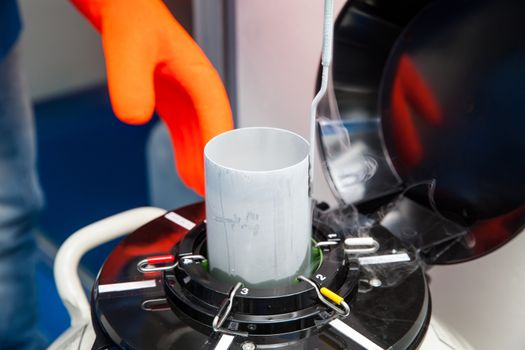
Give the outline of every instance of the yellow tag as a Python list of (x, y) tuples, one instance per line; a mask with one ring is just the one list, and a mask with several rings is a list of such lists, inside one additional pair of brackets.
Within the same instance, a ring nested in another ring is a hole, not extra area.
[(325, 287), (324, 287), (320, 289), (321, 294), (332, 301), (338, 305), (340, 305), (343, 300), (344, 302), (344, 298), (340, 296), (332, 291)]

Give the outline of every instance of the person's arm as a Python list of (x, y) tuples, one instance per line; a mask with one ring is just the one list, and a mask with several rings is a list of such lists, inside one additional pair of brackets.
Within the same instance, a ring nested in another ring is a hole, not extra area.
[(141, 124), (149, 121), (155, 108), (169, 129), (175, 151), (177, 168), (183, 182), (202, 196), (204, 189), (203, 151), (205, 145), (212, 137), (233, 127), (231, 112), (226, 92), (218, 74), (202, 51), (189, 35), (175, 19), (161, 0), (72, 0), (73, 4), (80, 10), (101, 34), (106, 61), (109, 91), (114, 112), (122, 121), (132, 124)]

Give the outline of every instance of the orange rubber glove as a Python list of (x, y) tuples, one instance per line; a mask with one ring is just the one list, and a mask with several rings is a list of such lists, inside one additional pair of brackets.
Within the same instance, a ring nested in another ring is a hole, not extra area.
[(169, 128), (174, 148), (177, 167), (180, 177), (185, 184), (200, 194), (204, 195), (204, 171), (203, 150), (205, 145), (212, 137), (233, 127), (231, 112), (226, 92), (219, 76), (205, 55), (191, 37), (175, 19), (161, 0), (71, 0), (74, 4), (89, 20), (101, 34), (106, 61), (109, 91), (114, 112), (120, 120), (130, 124), (143, 124), (150, 120), (155, 107), (158, 113)]

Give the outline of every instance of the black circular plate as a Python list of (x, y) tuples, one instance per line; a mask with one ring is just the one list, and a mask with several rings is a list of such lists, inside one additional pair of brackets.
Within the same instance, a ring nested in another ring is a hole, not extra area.
[[(186, 321), (175, 314), (166, 301), (166, 295), (162, 272), (141, 274), (137, 269), (137, 263), (147, 257), (172, 253), (173, 246), (181, 241), (190, 231), (188, 223), (202, 224), (205, 217), (204, 203), (197, 203), (171, 212), (148, 223), (121, 241), (105, 262), (95, 283), (92, 295), (92, 305), (96, 326), (118, 347), (124, 349), (185, 349), (216, 349), (221, 334), (201, 332), (191, 327)], [(352, 309), (350, 316), (343, 320), (344, 325), (348, 326), (382, 348), (405, 349), (416, 347), (426, 330), (430, 315), (430, 298), (423, 270), (419, 267), (399, 283), (375, 288), (362, 288), (351, 301)], [(329, 324), (300, 340), (287, 340), (286, 334), (280, 334), (281, 348), (292, 349), (363, 349), (349, 336), (336, 330)], [(375, 236), (382, 241), (381, 246), (390, 253), (392, 249), (402, 249), (399, 241), (380, 228)], [(251, 339), (237, 336), (229, 349), (241, 349), (242, 343)]]

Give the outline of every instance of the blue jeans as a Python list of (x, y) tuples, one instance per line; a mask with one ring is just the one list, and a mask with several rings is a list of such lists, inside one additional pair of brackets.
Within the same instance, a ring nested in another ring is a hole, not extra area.
[(34, 122), (29, 97), (26, 92), (19, 63), (19, 50), (15, 45), (6, 56), (0, 59), (0, 349), (41, 349), (37, 344), (37, 316), (35, 279), (36, 257), (36, 247), (34, 237), (35, 218), (42, 204), (42, 198), (36, 175), (36, 158)]

